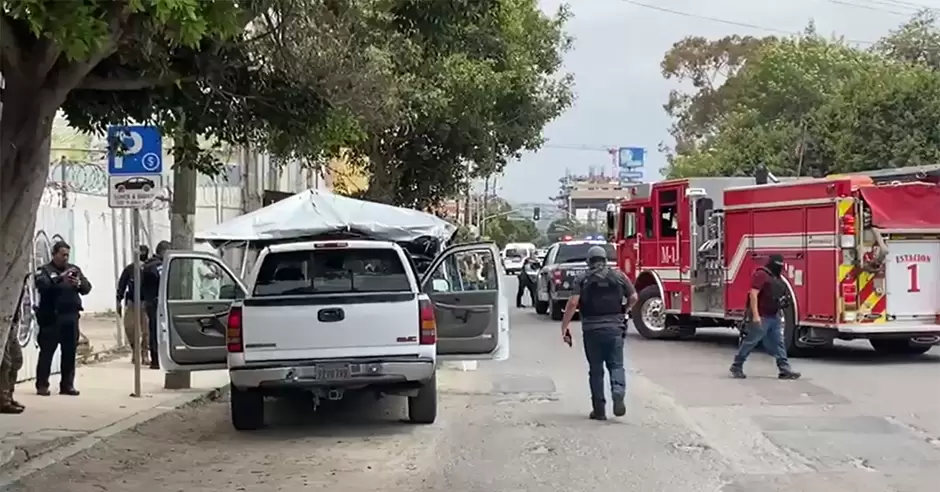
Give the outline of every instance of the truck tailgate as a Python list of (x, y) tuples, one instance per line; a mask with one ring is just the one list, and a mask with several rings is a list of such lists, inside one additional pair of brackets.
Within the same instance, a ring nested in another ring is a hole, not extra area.
[(246, 362), (340, 357), (360, 357), (394, 355), (410, 355), (418, 352), (419, 314), (416, 293), (361, 293), (250, 298), (245, 300), (243, 311), (243, 337)]

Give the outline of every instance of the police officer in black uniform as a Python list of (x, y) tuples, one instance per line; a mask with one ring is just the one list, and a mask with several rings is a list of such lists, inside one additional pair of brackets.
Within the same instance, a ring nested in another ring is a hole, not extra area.
[(57, 241), (52, 248), (53, 260), (35, 271), (35, 281), (40, 297), (39, 307), (36, 316), (39, 327), (38, 342), (40, 351), (37, 365), (36, 384), (37, 394), (44, 396), (50, 396), (49, 383), (52, 361), (57, 348), (61, 349), (60, 382), (60, 394), (75, 396), (80, 394), (74, 385), (76, 352), (80, 334), (79, 329), (80, 313), (83, 309), (81, 297), (88, 294), (91, 290), (92, 286), (79, 267), (69, 263), (70, 247), (65, 241)]
[(593, 245), (588, 252), (588, 270), (578, 276), (572, 284), (572, 294), (567, 303), (562, 322), (562, 338), (570, 346), (572, 342), (569, 324), (576, 311), (580, 309), (585, 353), (589, 366), (589, 379), (592, 403), (591, 420), (606, 420), (606, 404), (604, 386), (604, 366), (609, 373), (614, 415), (619, 417), (626, 413), (625, 399), (626, 391), (624, 360), (625, 314), (637, 300), (635, 288), (626, 276), (619, 270), (609, 268), (605, 248)]
[(527, 257), (524, 261), (523, 265), (517, 276), (518, 282), (516, 301), (517, 308), (524, 308), (522, 300), (527, 290), (533, 306), (536, 302), (535, 288), (536, 289), (534, 277), (537, 263), (532, 257)]
[(170, 247), (170, 243), (166, 241), (160, 241), (155, 248), (155, 253), (144, 265), (142, 271), (141, 298), (145, 306), (148, 319), (148, 325), (150, 364), (151, 369), (160, 369), (158, 349), (157, 328), (157, 313), (160, 277), (163, 270), (163, 256)]

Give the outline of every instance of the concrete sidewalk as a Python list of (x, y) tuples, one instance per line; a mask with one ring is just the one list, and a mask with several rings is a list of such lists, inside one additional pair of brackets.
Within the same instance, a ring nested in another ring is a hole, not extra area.
[[(142, 368), (141, 377), (143, 397), (139, 398), (130, 397), (134, 386), (134, 371), (129, 355), (120, 359), (105, 363), (81, 366), (77, 370), (76, 386), (82, 393), (77, 397), (61, 396), (54, 392), (52, 396), (42, 397), (35, 394), (34, 383), (30, 381), (17, 384), (15, 398), (27, 407), (25, 413), (18, 415), (0, 415), (0, 489), (31, 473), (62, 460), (92, 446), (104, 438), (137, 425), (179, 407), (216, 396), (228, 383), (227, 371), (212, 371), (192, 373), (192, 390), (172, 391), (163, 389), (163, 371)], [(52, 376), (53, 391), (58, 388), (58, 376)]]

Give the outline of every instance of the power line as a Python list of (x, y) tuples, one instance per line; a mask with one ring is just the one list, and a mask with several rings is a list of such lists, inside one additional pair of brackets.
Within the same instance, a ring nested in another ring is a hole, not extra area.
[(895, 10), (891, 10), (881, 7), (873, 6), (878, 4), (871, 5), (867, 4), (861, 4), (838, 0), (827, 0), (829, 3), (867, 10), (871, 11), (882, 12), (908, 17), (914, 13), (912, 12), (902, 12)]
[[(788, 35), (798, 34), (800, 30), (790, 31), (768, 27), (750, 23), (730, 20), (716, 17), (702, 15), (639, 2), (632, 0), (619, 0), (621, 2), (648, 9), (680, 16), (702, 20), (728, 25)], [(844, 40), (851, 43), (872, 45), (876, 43), (871, 41), (857, 40)]]

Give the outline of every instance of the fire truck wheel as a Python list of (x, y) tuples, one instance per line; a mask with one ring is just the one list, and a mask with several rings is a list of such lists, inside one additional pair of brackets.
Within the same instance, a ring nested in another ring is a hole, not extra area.
[(656, 339), (675, 338), (676, 333), (667, 329), (666, 322), (666, 314), (664, 310), (664, 304), (657, 286), (653, 285), (643, 289), (639, 294), (637, 303), (633, 306), (632, 319), (637, 330), (644, 338), (651, 339)]
[(788, 356), (795, 357), (802, 357), (808, 354), (809, 349), (798, 342), (800, 336), (798, 327), (795, 322), (793, 307), (787, 307), (783, 309), (781, 322), (783, 330), (782, 329), (783, 342)]
[(874, 349), (880, 353), (896, 355), (918, 355), (926, 353), (932, 346), (926, 345), (915, 345), (910, 343), (908, 339), (870, 339), (869, 342)]
[(535, 306), (535, 310), (537, 314), (542, 315), (546, 314), (548, 311), (549, 303), (545, 301), (536, 301)]

